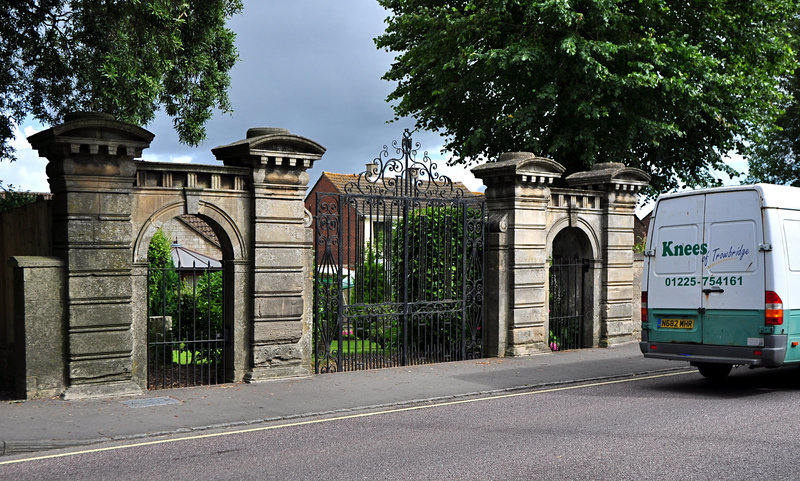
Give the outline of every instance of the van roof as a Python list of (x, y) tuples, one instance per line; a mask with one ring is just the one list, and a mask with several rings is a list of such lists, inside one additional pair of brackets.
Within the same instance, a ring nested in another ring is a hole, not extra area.
[(749, 190), (754, 190), (758, 192), (759, 196), (762, 200), (762, 207), (769, 208), (783, 208), (795, 210), (800, 210), (800, 188), (782, 185), (766, 184), (754, 184), (746, 185), (705, 188), (660, 195), (658, 200), (704, 194), (719, 192), (725, 192)]

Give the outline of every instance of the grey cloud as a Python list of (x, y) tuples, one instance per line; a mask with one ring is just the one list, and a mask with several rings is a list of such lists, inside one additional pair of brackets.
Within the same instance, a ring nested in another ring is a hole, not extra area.
[[(231, 99), (235, 112), (231, 115), (217, 114), (208, 124), (208, 140), (195, 149), (178, 143), (169, 118), (161, 114), (148, 128), (157, 136), (144, 158), (150, 153), (165, 157), (191, 155), (195, 162), (208, 163), (214, 161), (209, 149), (243, 138), (247, 129), (256, 126), (283, 127), (320, 143), (329, 150), (311, 173), (313, 183), (323, 170), (351, 173), (360, 172), (366, 162), (374, 158), (385, 144), (400, 138), (403, 128), (413, 128), (413, 120), (407, 119), (387, 125), (385, 121), (393, 119), (393, 113), (385, 98), (394, 86), (380, 78), (392, 62), (392, 54), (377, 50), (372, 39), (383, 31), (386, 12), (374, 1), (341, 1), (298, 0), (292, 1), (247, 1), (242, 14), (231, 21), (230, 25), (236, 33), (240, 60), (232, 72)], [(439, 136), (431, 133), (416, 133), (415, 138), (425, 149), (432, 150), (442, 143)]]

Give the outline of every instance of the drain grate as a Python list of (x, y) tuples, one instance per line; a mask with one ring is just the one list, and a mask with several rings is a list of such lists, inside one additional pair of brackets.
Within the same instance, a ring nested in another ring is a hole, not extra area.
[(137, 399), (123, 401), (119, 401), (123, 404), (131, 408), (139, 408), (160, 406), (174, 404), (179, 404), (181, 401), (168, 397), (157, 397), (153, 398)]

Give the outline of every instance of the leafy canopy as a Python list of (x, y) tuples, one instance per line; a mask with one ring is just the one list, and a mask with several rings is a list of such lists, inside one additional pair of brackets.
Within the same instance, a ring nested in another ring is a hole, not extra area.
[(377, 47), (398, 53), (384, 79), (398, 83), (389, 97), (398, 116), (415, 115), (418, 128), (443, 132), (446, 148), (455, 154), (457, 162), (469, 163), (507, 151), (524, 150), (551, 157), (575, 173), (599, 162), (623, 162), (651, 173), (656, 193), (685, 184), (691, 186), (715, 183), (713, 169), (732, 173), (722, 156), (761, 140), (779, 113), (786, 92), (777, 85), (795, 66), (787, 19), (797, 14), (797, 0), (497, 0), (441, 2), (437, 0), (378, 0), (390, 12), (385, 33), (375, 39)]
[(100, 111), (113, 114), (121, 120), (144, 126), (154, 119), (154, 112), (162, 108), (171, 116), (180, 141), (197, 146), (205, 137), (204, 125), (216, 108), (228, 113), (231, 109), (226, 91), (230, 83), (229, 72), (237, 58), (234, 42), (235, 34), (225, 27), (226, 20), (241, 10), (241, 0), (24, 0), (0, 4), (0, 62), (4, 65), (0, 75), (0, 158), (13, 158), (14, 148), (9, 144), (15, 125), (29, 115), (46, 124), (58, 123), (70, 111)]
[[(783, 110), (772, 130), (767, 133), (765, 141), (750, 145), (746, 153), (749, 161), (749, 173), (748, 182), (765, 182), (800, 186), (800, 166), (798, 162), (800, 155), (800, 76), (800, 70), (796, 70), (781, 79), (781, 89), (788, 93), (782, 106)], [(800, 52), (800, 18), (796, 16), (791, 19), (795, 53)]]

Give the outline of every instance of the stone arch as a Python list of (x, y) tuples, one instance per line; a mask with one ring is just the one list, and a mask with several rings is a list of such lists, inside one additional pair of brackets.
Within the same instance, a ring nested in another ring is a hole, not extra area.
[(569, 218), (564, 218), (555, 222), (548, 231), (546, 245), (547, 253), (547, 257), (551, 258), (553, 254), (553, 250), (554, 242), (557, 236), (567, 229), (576, 229), (583, 233), (588, 244), (587, 258), (593, 259), (597, 259), (601, 250), (600, 240), (595, 230), (589, 222), (582, 218), (578, 218), (574, 226), (569, 226)]
[[(247, 340), (250, 334), (248, 326), (247, 311), (242, 308), (250, 297), (247, 279), (249, 271), (241, 265), (248, 259), (245, 235), (235, 220), (225, 209), (210, 201), (201, 199), (197, 203), (196, 215), (208, 224), (213, 230), (220, 244), (223, 269), (223, 327), (226, 333), (225, 338), (224, 382), (236, 382), (241, 381), (247, 368)], [(181, 198), (165, 203), (147, 216), (148, 212), (139, 212), (138, 218), (147, 218), (138, 226), (132, 250), (133, 264), (140, 266), (140, 296), (132, 301), (138, 305), (136, 311), (141, 313), (142, 319), (134, 330), (142, 349), (138, 358), (143, 367), (141, 376), (146, 383), (147, 375), (147, 323), (146, 314), (147, 278), (143, 275), (147, 270), (147, 253), (150, 241), (158, 228), (168, 221), (187, 212), (187, 202)], [(241, 198), (237, 202), (246, 202), (247, 198)]]
[(548, 275), (548, 344), (552, 350), (592, 347), (598, 344), (599, 323), (596, 317), (595, 299), (599, 299), (600, 262), (598, 256), (601, 251), (598, 238), (592, 226), (584, 218), (570, 223), (567, 217), (557, 222), (550, 230), (547, 237)]
[[(209, 224), (214, 231), (221, 243), (224, 260), (244, 260), (247, 256), (247, 250), (244, 236), (230, 215), (223, 209), (210, 202), (200, 200), (197, 215)], [(186, 212), (186, 202), (181, 200), (166, 204), (151, 214), (139, 229), (134, 243), (133, 256), (133, 262), (147, 262), (147, 248), (152, 237), (158, 228), (165, 222)]]

